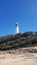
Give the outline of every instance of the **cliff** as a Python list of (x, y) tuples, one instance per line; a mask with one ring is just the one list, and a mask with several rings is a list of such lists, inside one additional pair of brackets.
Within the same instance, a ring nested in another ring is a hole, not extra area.
[(37, 46), (37, 32), (33, 33), (34, 32), (26, 32), (22, 34), (21, 33), (14, 35), (9, 35), (1, 37), (0, 38), (0, 50), (6, 50), (18, 48), (23, 47), (28, 47), (33, 46)]

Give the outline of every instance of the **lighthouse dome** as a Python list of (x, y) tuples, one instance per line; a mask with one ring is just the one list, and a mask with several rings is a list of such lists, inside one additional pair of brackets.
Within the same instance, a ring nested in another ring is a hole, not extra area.
[(15, 27), (18, 27), (18, 23), (16, 23)]

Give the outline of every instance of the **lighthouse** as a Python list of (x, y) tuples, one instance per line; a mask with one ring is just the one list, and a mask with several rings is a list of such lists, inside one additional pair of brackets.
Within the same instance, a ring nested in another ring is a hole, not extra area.
[(15, 26), (16, 34), (20, 33), (19, 32), (19, 26), (17, 22)]

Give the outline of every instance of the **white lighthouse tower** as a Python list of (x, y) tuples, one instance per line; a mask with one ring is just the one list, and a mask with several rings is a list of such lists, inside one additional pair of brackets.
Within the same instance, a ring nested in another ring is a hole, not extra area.
[(16, 34), (20, 33), (19, 32), (19, 26), (17, 22), (15, 26)]

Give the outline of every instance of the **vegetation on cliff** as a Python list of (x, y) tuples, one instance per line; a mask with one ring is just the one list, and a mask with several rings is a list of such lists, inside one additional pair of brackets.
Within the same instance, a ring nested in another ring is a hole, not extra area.
[(6, 50), (15, 48), (24, 47), (33, 46), (37, 46), (37, 32), (33, 33), (34, 32), (26, 32), (22, 34), (20, 34), (20, 33), (15, 35), (11, 35), (0, 37), (0, 50)]

